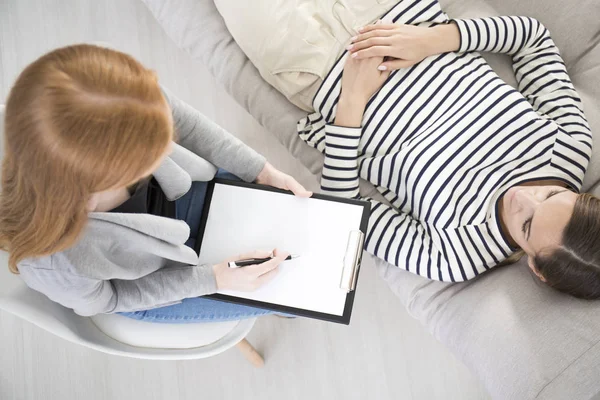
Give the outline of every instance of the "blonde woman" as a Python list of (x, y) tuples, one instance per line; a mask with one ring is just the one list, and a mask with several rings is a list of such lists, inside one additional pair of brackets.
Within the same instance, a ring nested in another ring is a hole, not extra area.
[[(206, 184), (201, 181), (213, 178), (214, 170), (204, 159), (221, 168), (218, 174), (290, 190), (301, 197), (312, 195), (291, 177), (277, 170), (260, 155), (199, 113), (161, 88), (155, 74), (128, 55), (109, 49), (88, 45), (76, 45), (55, 50), (33, 62), (19, 76), (9, 95), (6, 107), (5, 152), (2, 168), (2, 191), (0, 199), (0, 245), (10, 253), (9, 266), (14, 273), (19, 273), (27, 285), (81, 315), (121, 312), (130, 317), (154, 322), (191, 322), (245, 318), (268, 313), (264, 310), (212, 301), (201, 297), (221, 289), (252, 290), (271, 280), (287, 253), (277, 251), (272, 261), (238, 269), (228, 269), (226, 261), (217, 265), (198, 265), (198, 258), (192, 248), (200, 217)], [(230, 258), (265, 257), (270, 253), (258, 251)]]

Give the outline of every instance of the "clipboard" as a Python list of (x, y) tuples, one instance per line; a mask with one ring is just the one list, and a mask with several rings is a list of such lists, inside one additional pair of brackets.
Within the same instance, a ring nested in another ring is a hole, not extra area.
[[(290, 192), (258, 184), (217, 178), (208, 183), (201, 221), (194, 248), (202, 264), (221, 262), (232, 254), (241, 253), (259, 248), (270, 249), (269, 244), (261, 242), (262, 236), (274, 238), (273, 233), (265, 233), (266, 227), (254, 237), (251, 232), (257, 225), (240, 229), (228, 229), (226, 221), (232, 222), (233, 214), (238, 227), (243, 225), (244, 215), (255, 217), (254, 212), (284, 215), (291, 220), (301, 221), (319, 215), (335, 220), (331, 211), (336, 209), (338, 223), (325, 227), (314, 227), (317, 239), (306, 238), (306, 248), (324, 248), (324, 231), (343, 230), (343, 234), (331, 235), (326, 240), (336, 243), (331, 247), (337, 250), (327, 255), (329, 261), (318, 266), (319, 260), (309, 258), (315, 254), (300, 254), (298, 261), (283, 261), (278, 276), (266, 285), (270, 287), (264, 290), (276, 291), (285, 283), (290, 288), (282, 297), (294, 295), (288, 292), (304, 290), (289, 279), (294, 274), (298, 276), (309, 270), (317, 273), (302, 293), (291, 300), (287, 298), (282, 301), (265, 301), (251, 292), (221, 292), (204, 297), (285, 313), (348, 325), (350, 321), (360, 268), (364, 243), (370, 212), (370, 203), (365, 201), (315, 194), (309, 199), (298, 199)], [(270, 230), (286, 228), (289, 235), (294, 235), (294, 227), (271, 222)], [(271, 209), (257, 210), (262, 204), (260, 200), (269, 199)], [(248, 244), (245, 242), (255, 242), (242, 250), (236, 246)], [(295, 253), (290, 247), (289, 240), (285, 250)], [(321, 214), (308, 214), (308, 210), (317, 211)], [(286, 267), (288, 276), (280, 276)], [(231, 248), (226, 248), (229, 239), (233, 244)], [(325, 286), (320, 286), (321, 275)], [(299, 244), (304, 239), (293, 242)], [(302, 306), (292, 305), (299, 302)], [(296, 216), (298, 212), (306, 214)], [(332, 279), (336, 279), (335, 288)], [(303, 231), (310, 229), (304, 226)]]

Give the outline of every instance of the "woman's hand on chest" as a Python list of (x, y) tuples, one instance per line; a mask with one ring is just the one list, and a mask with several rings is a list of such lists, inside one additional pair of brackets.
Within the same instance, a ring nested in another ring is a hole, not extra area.
[(446, 24), (441, 24), (431, 28), (411, 25), (397, 24), (372, 24), (360, 29), (359, 34), (353, 38), (352, 43), (346, 48), (351, 52), (352, 56), (360, 60), (365, 59), (386, 57), (386, 60), (379, 65), (380, 70), (394, 70), (411, 67), (429, 56), (458, 50), (460, 46), (460, 36), (458, 28), (453, 22)]
[(379, 90), (385, 82), (389, 76), (389, 72), (377, 70), (379, 65), (384, 59), (381, 57), (376, 57), (359, 60), (348, 56), (344, 69), (342, 77), (341, 93), (336, 114), (335, 124), (340, 126), (353, 127), (360, 127), (364, 111), (369, 98)]

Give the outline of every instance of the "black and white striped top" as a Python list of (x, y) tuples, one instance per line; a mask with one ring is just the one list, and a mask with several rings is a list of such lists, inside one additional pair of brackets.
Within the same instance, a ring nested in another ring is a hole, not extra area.
[[(462, 281), (470, 279), (494, 266), (514, 252), (499, 228), (497, 201), (509, 187), (531, 180), (544, 179), (562, 180), (578, 192), (590, 157), (592, 145), (591, 132), (583, 113), (580, 100), (568, 76), (562, 59), (546, 28), (537, 21), (526, 17), (493, 17), (469, 20), (454, 20), (460, 31), (461, 43), (459, 52), (431, 56), (415, 66), (394, 72), (366, 107), (361, 129), (330, 125), (334, 122), (346, 53), (335, 65), (317, 93), (313, 104), (316, 112), (299, 122), (299, 133), (302, 139), (325, 153), (321, 192), (346, 197), (359, 197), (359, 177), (372, 182), (393, 206), (372, 201), (372, 211), (365, 247), (367, 251), (397, 266), (431, 279), (446, 281)], [(430, 25), (449, 21), (436, 2), (404, 0), (383, 18), (384, 22)], [(477, 51), (503, 53), (511, 56), (519, 90), (515, 90), (499, 78)]]

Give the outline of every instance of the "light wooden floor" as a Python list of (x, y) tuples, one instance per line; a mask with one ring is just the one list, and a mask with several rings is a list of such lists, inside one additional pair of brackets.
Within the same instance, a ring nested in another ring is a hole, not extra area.
[[(460, 399), (487, 399), (488, 395), (467, 369), (410, 317), (373, 270), (363, 267), (351, 327), (300, 319), (290, 321), (267, 317), (257, 323), (249, 338), (265, 356), (267, 364), (263, 370), (254, 370), (234, 349), (208, 360), (177, 362), (149, 362), (108, 356), (70, 344), (8, 314), (0, 311), (0, 399), (87, 400), (112, 399), (287, 399), (335, 400), (350, 399)], [(134, 0), (0, 0), (0, 96), (4, 100), (19, 71), (43, 53), (57, 47), (80, 42), (105, 42), (131, 54), (157, 71), (163, 83), (179, 96), (234, 133), (263, 154), (276, 166), (293, 175), (312, 190), (318, 189), (317, 180), (286, 152), (284, 148), (225, 93), (202, 66), (194, 63), (172, 44), (143, 5)]]

